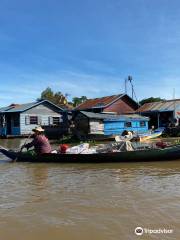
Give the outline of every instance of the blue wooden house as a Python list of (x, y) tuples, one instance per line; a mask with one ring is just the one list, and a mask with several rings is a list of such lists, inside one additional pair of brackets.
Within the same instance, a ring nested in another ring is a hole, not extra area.
[(84, 137), (82, 138), (87, 138), (87, 136), (98, 135), (117, 135), (121, 134), (124, 130), (133, 131), (139, 133), (143, 133), (148, 131), (148, 124), (149, 118), (136, 114), (118, 115), (103, 113), (97, 113), (82, 111), (78, 112), (78, 114), (77, 112), (73, 118), (74, 126), (74, 135), (75, 135), (79, 138)]
[(144, 133), (148, 131), (148, 124), (149, 118), (136, 114), (128, 114), (130, 115), (125, 115), (113, 116), (113, 117), (108, 119), (104, 119), (104, 135), (121, 135), (124, 130), (136, 132), (134, 133)]
[(1, 108), (0, 109), (0, 136), (24, 136), (29, 135), (32, 131), (32, 129), (39, 125), (44, 126), (42, 127), (53, 126), (57, 126), (62, 128), (60, 129), (67, 129), (67, 116), (66, 111), (60, 107), (47, 100), (42, 100), (36, 102), (24, 104), (18, 105), (20, 104), (13, 104), (7, 107)]

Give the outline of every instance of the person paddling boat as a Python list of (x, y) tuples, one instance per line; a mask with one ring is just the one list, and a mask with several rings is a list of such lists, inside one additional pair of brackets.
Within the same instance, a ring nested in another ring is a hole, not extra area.
[(38, 154), (50, 153), (52, 149), (51, 150), (51, 146), (48, 139), (44, 134), (44, 129), (40, 126), (39, 126), (32, 130), (34, 132), (33, 136), (33, 140), (30, 143), (24, 144), (21, 148), (22, 151), (25, 147), (27, 150), (29, 149), (33, 147), (34, 147), (34, 153), (40, 155)]

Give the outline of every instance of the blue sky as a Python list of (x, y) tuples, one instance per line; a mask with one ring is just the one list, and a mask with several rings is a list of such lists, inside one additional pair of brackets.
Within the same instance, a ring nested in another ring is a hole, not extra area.
[(54, 90), (70, 94), (69, 99), (75, 96), (85, 95), (90, 98), (120, 93), (124, 92), (124, 79), (129, 75), (133, 76), (137, 99), (153, 96), (171, 99), (173, 95), (173, 88), (176, 88), (176, 97), (180, 99), (180, 1), (176, 0), (87, 0), (33, 0), (29, 1), (19, 0), (1, 0), (0, 7), (0, 107), (14, 102), (19, 103), (34, 101), (48, 85)]

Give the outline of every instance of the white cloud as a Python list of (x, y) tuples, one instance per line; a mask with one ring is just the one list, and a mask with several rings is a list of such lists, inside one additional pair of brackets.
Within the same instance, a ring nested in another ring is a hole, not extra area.
[[(60, 91), (65, 94), (65, 93), (69, 93), (71, 97), (85, 95), (89, 97), (95, 97), (109, 94), (118, 93), (123, 90), (120, 90), (120, 82), (118, 78), (112, 77), (107, 78), (106, 76), (100, 75), (94, 75), (75, 72), (60, 71), (53, 74), (49, 73), (48, 74), (40, 73), (36, 74), (28, 73), (24, 74), (24, 73), (17, 74), (13, 79), (13, 83), (9, 78), (6, 83), (2, 84), (0, 88), (1, 92), (0, 104), (2, 105), (2, 99), (7, 102), (7, 104), (11, 103), (13, 99), (13, 102), (17, 102), (33, 101), (39, 97), (42, 90), (49, 86), (55, 91)], [(110, 85), (108, 84), (104, 84), (105, 80), (109, 80)], [(116, 87), (112, 86), (115, 85)]]
[[(13, 102), (18, 103), (22, 103), (34, 101), (39, 97), (41, 92), (47, 87), (51, 87), (55, 91), (60, 91), (64, 94), (66, 93), (70, 94), (70, 100), (72, 97), (85, 95), (89, 98), (98, 97), (115, 94), (122, 93), (124, 92), (124, 77), (113, 74), (87, 74), (83, 72), (73, 71), (57, 71), (53, 73), (41, 72), (23, 72), (16, 68), (8, 69), (7, 74), (0, 73), (0, 78), (1, 82), (0, 89), (1, 94), (0, 97), (0, 106), (7, 105)], [(180, 97), (179, 77), (170, 75), (165, 77), (161, 76), (161, 79), (157, 74), (156, 79), (149, 76), (148, 78), (145, 76), (135, 76), (133, 81), (136, 93), (138, 100), (152, 96), (170, 99), (173, 97), (173, 87), (176, 91), (176, 98)], [(128, 94), (131, 95), (130, 87), (129, 89)]]

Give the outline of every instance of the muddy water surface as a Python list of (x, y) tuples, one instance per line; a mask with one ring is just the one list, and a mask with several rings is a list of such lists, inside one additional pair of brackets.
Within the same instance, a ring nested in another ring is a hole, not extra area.
[[(44, 164), (12, 163), (8, 162), (6, 158), (0, 155), (0, 239), (5, 240), (60, 240), (88, 240), (93, 239), (97, 240), (161, 239), (180, 239), (180, 161), (156, 163), (134, 163), (128, 164), (124, 163), (114, 164), (76, 164), (72, 165), (60, 164)], [(149, 235), (145, 234), (141, 237), (135, 236), (134, 229), (138, 226), (145, 228), (156, 229), (162, 228), (173, 229), (173, 234), (162, 235), (154, 234)], [(12, 148), (18, 148), (24, 140), (1, 140), (0, 145)]]

